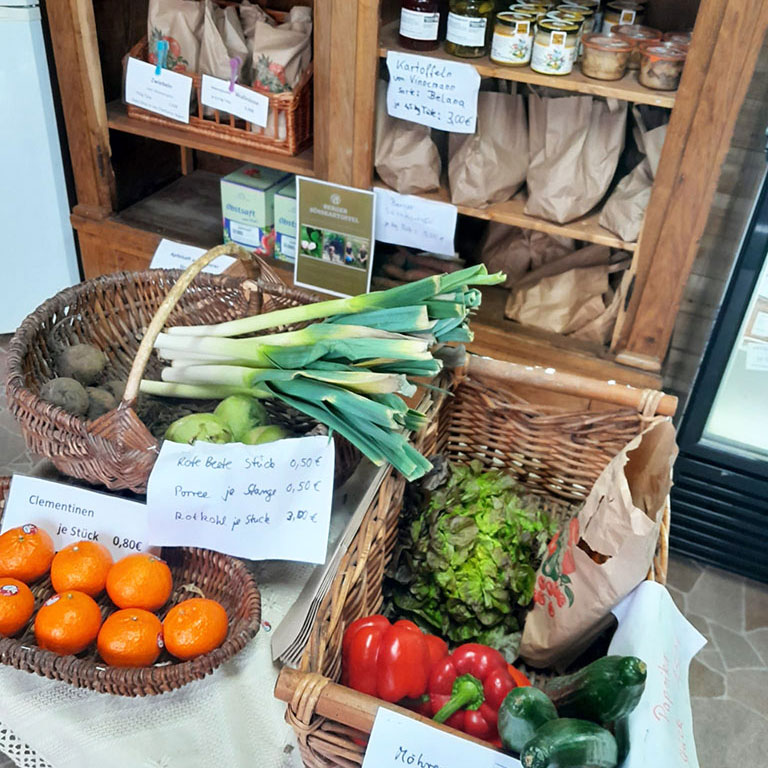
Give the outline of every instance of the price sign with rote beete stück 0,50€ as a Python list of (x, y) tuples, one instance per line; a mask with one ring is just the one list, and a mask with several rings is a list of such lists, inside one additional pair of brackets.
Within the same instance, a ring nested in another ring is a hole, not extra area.
[(147, 501), (150, 538), (154, 544), (166, 546), (198, 546), (253, 560), (278, 559), (317, 563), (325, 562), (332, 499), (335, 455), (333, 440), (325, 435), (281, 440), (256, 446), (235, 443), (223, 445), (198, 442), (191, 446), (164, 441), (148, 483)]

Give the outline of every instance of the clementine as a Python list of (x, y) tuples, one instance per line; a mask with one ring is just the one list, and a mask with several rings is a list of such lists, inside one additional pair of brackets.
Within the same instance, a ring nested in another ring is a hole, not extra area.
[(97, 604), (90, 596), (78, 591), (67, 591), (50, 597), (38, 611), (35, 620), (34, 628), (37, 644), (42, 648), (62, 655), (76, 654), (82, 651), (96, 639), (102, 622), (100, 610)]
[(109, 616), (102, 626), (97, 639), (97, 645), (100, 656), (108, 665), (120, 667), (142, 667), (152, 665), (157, 659), (163, 647), (162, 623), (158, 617), (144, 609), (122, 609)]
[(0, 577), (0, 636), (12, 636), (21, 630), (26, 624), (34, 611), (34, 597), (28, 586), (24, 583), (11, 577)]
[(50, 567), (54, 554), (54, 546), (53, 541), (46, 531), (33, 524), (29, 523), (9, 530), (0, 536), (0, 575), (11, 576), (27, 583), (33, 582), (45, 574)]
[(99, 543), (88, 541), (79, 541), (65, 547), (55, 555), (51, 564), (51, 579), (54, 590), (60, 592), (71, 590), (80, 591), (94, 598), (105, 589), (107, 575), (113, 563), (113, 559), (108, 549)]
[(227, 636), (228, 620), (226, 612), (222, 605), (216, 601), (204, 598), (191, 598), (176, 605), (169, 611), (163, 623), (163, 634), (166, 647), (171, 654), (181, 660), (188, 660), (209, 652), (220, 646)]
[(172, 590), (172, 577), (170, 569), (164, 561), (154, 555), (144, 554), (132, 554), (116, 562), (109, 571), (106, 582), (107, 593), (112, 601), (120, 608), (140, 608), (150, 611), (158, 610), (168, 601)]

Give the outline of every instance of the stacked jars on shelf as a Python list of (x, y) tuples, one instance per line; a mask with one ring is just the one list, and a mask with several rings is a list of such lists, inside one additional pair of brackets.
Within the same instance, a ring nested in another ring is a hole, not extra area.
[(603, 80), (620, 80), (628, 70), (638, 70), (638, 81), (646, 87), (659, 90), (673, 90), (677, 88), (690, 41), (690, 32), (663, 33), (656, 29), (643, 25), (646, 0), (577, 0), (504, 3), (497, 0), (402, 0), (399, 41), (404, 48), (417, 51), (436, 50), (444, 36), (446, 52), (459, 58), (478, 58), (488, 55), (494, 64), (511, 67), (529, 66), (534, 71), (542, 74), (560, 76), (570, 74), (580, 59), (582, 73), (588, 77)]

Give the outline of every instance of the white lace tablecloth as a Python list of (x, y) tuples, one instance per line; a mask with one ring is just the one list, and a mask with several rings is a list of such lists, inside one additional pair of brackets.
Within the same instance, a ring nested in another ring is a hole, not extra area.
[(23, 768), (88, 768), (105, 765), (120, 768), (252, 768), (297, 768), (302, 764), (292, 730), (284, 721), (285, 705), (272, 697), (278, 668), (271, 660), (271, 628), (277, 626), (301, 590), (313, 567), (308, 565), (269, 562), (252, 565), (262, 596), (262, 629), (244, 650), (212, 675), (167, 694), (137, 698), (113, 696), (82, 689), (0, 665), (0, 750)]

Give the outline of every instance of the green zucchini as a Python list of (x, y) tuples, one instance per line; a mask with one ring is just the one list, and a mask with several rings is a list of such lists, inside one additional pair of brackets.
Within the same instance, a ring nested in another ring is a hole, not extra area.
[(645, 663), (637, 657), (607, 656), (597, 660), (574, 674), (558, 677), (546, 683), (543, 688), (555, 705), (561, 717), (580, 718), (604, 725), (628, 715), (637, 705), (643, 693), (647, 670)]
[(539, 689), (531, 686), (513, 688), (505, 698), (498, 712), (498, 730), (501, 741), (505, 749), (519, 754), (527, 742), (531, 739), (538, 728), (545, 723), (558, 717), (557, 710), (547, 695)]
[(618, 753), (616, 741), (611, 733), (597, 724), (588, 721), (566, 718), (549, 721), (542, 725), (525, 745), (521, 753), (520, 758), (523, 768), (616, 768), (618, 760)]

